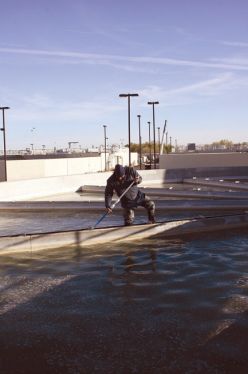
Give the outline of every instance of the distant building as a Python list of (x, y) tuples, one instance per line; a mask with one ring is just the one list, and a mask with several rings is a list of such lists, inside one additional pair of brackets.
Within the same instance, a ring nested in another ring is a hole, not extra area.
[(193, 151), (197, 150), (196, 149), (196, 144), (194, 143), (189, 143), (187, 146), (187, 150), (192, 152)]
[[(123, 147), (121, 148), (117, 148), (109, 154), (107, 161), (107, 168), (108, 170), (112, 170), (116, 164), (127, 165), (128, 165), (129, 161), (129, 150), (127, 147)], [(131, 152), (131, 165), (134, 166), (138, 164), (138, 153), (136, 152)]]

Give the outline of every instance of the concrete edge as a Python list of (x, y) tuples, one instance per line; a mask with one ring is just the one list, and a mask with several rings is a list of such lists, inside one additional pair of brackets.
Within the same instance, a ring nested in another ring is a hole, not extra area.
[(239, 215), (216, 217), (212, 217), (196, 219), (189, 219), (170, 221), (147, 225), (136, 225), (127, 227), (123, 226), (110, 227), (105, 229), (83, 230), (38, 234), (31, 234), (16, 236), (0, 237), (0, 241), (1, 249), (0, 254), (8, 254), (18, 252), (30, 252), (55, 248), (61, 248), (63, 247), (80, 249), (85, 247), (107, 243), (118, 243), (159, 237), (168, 238), (197, 233), (202, 233), (225, 230), (225, 231), (240, 228), (248, 227), (248, 214), (239, 214)]

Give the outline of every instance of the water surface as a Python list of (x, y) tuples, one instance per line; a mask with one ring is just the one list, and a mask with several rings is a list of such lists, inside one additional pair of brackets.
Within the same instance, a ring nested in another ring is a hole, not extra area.
[(27, 255), (1, 256), (0, 275), (1, 298), (0, 303), (0, 343), (1, 349), (0, 370), (5, 373), (193, 373), (247, 373), (248, 357), (248, 277), (247, 273), (248, 255), (248, 234), (244, 231), (238, 231), (227, 235), (223, 233), (188, 237), (183, 240), (147, 240), (140, 243), (108, 245), (86, 249), (54, 250), (34, 253), (31, 258)]

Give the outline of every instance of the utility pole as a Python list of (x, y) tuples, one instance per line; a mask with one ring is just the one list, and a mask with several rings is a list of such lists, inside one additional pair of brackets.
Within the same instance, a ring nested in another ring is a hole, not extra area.
[(0, 107), (0, 110), (2, 110), (3, 123), (3, 127), (0, 130), (3, 131), (3, 136), (4, 150), (4, 154), (5, 176), (5, 181), (7, 181), (7, 158), (6, 141), (6, 137), (5, 120), (5, 110), (11, 109), (8, 107)]
[(157, 127), (158, 133), (158, 152), (160, 155), (160, 127)]
[(149, 121), (147, 122), (149, 126), (149, 144), (150, 158), (150, 170), (152, 167), (152, 162), (151, 147), (151, 138), (150, 134), (151, 136), (150, 131), (150, 122)]
[[(166, 129), (167, 124), (167, 120), (165, 120), (164, 126), (163, 130), (161, 143), (160, 148), (160, 155), (163, 154), (164, 144), (164, 140)], [(167, 146), (167, 141), (166, 144)]]
[(106, 154), (106, 140), (107, 142), (106, 131), (107, 125), (103, 125), (104, 131), (104, 146), (105, 160), (105, 171), (107, 171), (107, 167)]
[(139, 123), (139, 159), (140, 171), (142, 167), (141, 163), (142, 159), (142, 155), (141, 142), (141, 128), (140, 121), (141, 115), (137, 115)]

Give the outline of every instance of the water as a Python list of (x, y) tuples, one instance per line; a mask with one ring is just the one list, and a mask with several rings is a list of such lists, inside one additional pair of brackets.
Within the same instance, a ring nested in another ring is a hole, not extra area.
[[(105, 212), (103, 208), (99, 213), (72, 211), (64, 211), (56, 210), (52, 211), (28, 212), (1, 212), (0, 221), (0, 236), (17, 235), (37, 233), (42, 233), (54, 231), (65, 231), (81, 229), (89, 229), (100, 219)], [(185, 212), (181, 212), (156, 214), (156, 218), (157, 222), (168, 221), (194, 217), (198, 218), (203, 216), (201, 211)], [(123, 225), (123, 221), (122, 211), (115, 211), (111, 214), (106, 216), (97, 227), (106, 227)], [(144, 208), (138, 208), (135, 213), (135, 224), (147, 223), (148, 219)], [(204, 216), (214, 216), (236, 214), (241, 213), (237, 211), (227, 212), (209, 212), (205, 211)]]
[(0, 368), (3, 373), (175, 373), (247, 373), (248, 357), (248, 279), (247, 271), (248, 257), (248, 234), (244, 231), (238, 231), (232, 234), (217, 234), (193, 236), (183, 240), (147, 240), (140, 244), (134, 243), (120, 245), (110, 244), (98, 248), (42, 251), (29, 257), (25, 255), (1, 256), (0, 273), (1, 298), (0, 303), (0, 343), (1, 349)]
[[(102, 208), (96, 213), (91, 211), (67, 210), (54, 209), (49, 211), (43, 211), (39, 210), (35, 212), (33, 211), (1, 211), (0, 220), (0, 236), (37, 233), (41, 233), (53, 231), (74, 230), (91, 228), (105, 212), (105, 208), (103, 194), (89, 194), (68, 193), (64, 194), (59, 194), (44, 198), (40, 198), (37, 200), (54, 201), (73, 201), (102, 202)], [(174, 213), (164, 211), (156, 214), (156, 220), (159, 222), (167, 220), (195, 217), (202, 216), (202, 211), (183, 211)], [(122, 209), (115, 209), (112, 214), (105, 217), (98, 227), (107, 227), (115, 225), (123, 225)], [(135, 224), (143, 223), (147, 223), (147, 217), (145, 208), (139, 207), (135, 212)], [(212, 211), (204, 211), (204, 216), (224, 215), (241, 213), (237, 211), (224, 212)]]

